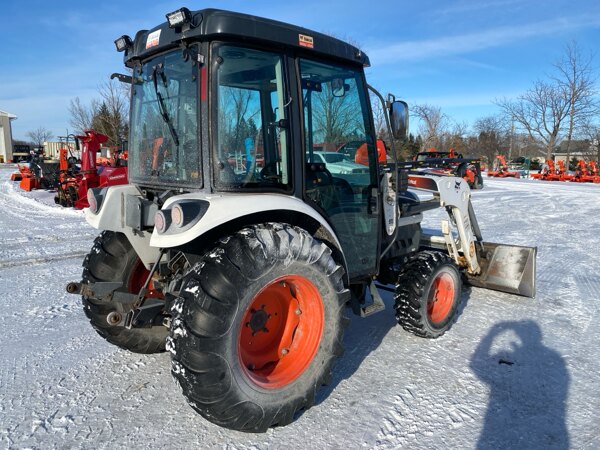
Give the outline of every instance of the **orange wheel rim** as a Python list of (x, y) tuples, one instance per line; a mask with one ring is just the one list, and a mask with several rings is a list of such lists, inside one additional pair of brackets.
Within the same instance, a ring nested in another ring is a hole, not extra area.
[(455, 290), (455, 285), (453, 277), (449, 274), (445, 272), (442, 272), (433, 280), (427, 304), (427, 312), (429, 320), (433, 323), (440, 323), (446, 319), (454, 302)]
[(298, 275), (288, 275), (274, 280), (262, 289), (254, 298), (244, 314), (240, 332), (238, 349), (240, 360), (246, 374), (255, 384), (268, 389), (286, 386), (298, 378), (312, 362), (320, 345), (324, 323), (324, 313), (323, 302), (318, 290), (313, 283), (306, 278)]

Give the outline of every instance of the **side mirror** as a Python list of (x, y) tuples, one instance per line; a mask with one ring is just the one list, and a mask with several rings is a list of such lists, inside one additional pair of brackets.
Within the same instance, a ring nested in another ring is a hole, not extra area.
[(403, 101), (394, 101), (390, 103), (389, 111), (392, 133), (395, 139), (404, 140), (407, 138), (408, 128), (408, 104)]

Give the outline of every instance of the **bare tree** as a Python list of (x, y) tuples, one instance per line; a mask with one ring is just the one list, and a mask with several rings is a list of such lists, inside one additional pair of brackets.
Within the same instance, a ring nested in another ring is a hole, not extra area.
[(464, 154), (467, 150), (467, 144), (466, 139), (468, 128), (468, 124), (465, 122), (455, 122), (449, 120), (450, 125), (448, 125), (447, 130), (442, 136), (442, 140), (438, 149), (442, 151), (448, 151), (452, 149), (458, 154)]
[(600, 161), (600, 123), (592, 123), (591, 121), (587, 121), (587, 122), (583, 124), (582, 129), (583, 136), (590, 141), (590, 148), (595, 154), (593, 158), (595, 157), (597, 161)]
[(316, 139), (320, 139), (324, 145), (324, 150), (329, 151), (334, 151), (340, 143), (363, 139), (364, 127), (363, 116), (356, 110), (355, 106), (358, 102), (356, 89), (340, 97), (336, 97), (330, 84), (324, 85), (322, 91), (318, 93), (314, 93), (312, 102), (313, 110), (313, 132)]
[(76, 99), (71, 99), (68, 110), (70, 114), (70, 124), (74, 129), (76, 134), (83, 134), (84, 131), (92, 128), (92, 121), (96, 111), (98, 110), (97, 100), (92, 100), (91, 105), (88, 107), (82, 103), (79, 97), (74, 98)]
[(244, 149), (244, 142), (246, 138), (251, 137), (259, 140), (260, 136), (255, 136), (258, 130), (254, 121), (255, 116), (260, 118), (260, 112), (257, 92), (250, 90), (231, 87), (221, 87), (219, 96), (220, 100), (219, 115), (219, 141), (225, 150), (231, 153), (242, 152)]
[(128, 90), (124, 89), (121, 83), (114, 80), (110, 80), (100, 85), (98, 91), (101, 99), (93, 99), (88, 106), (84, 105), (78, 97), (70, 101), (69, 112), (71, 116), (70, 123), (77, 133), (82, 135), (85, 130), (92, 129), (109, 136), (108, 145), (114, 146), (119, 145), (122, 139), (128, 135), (128, 119), (129, 101)]
[(510, 137), (510, 132), (504, 119), (499, 116), (486, 116), (476, 120), (473, 126), (476, 136), (474, 144), (478, 148), (474, 149), (480, 156), (484, 156), (488, 162), (494, 162), (495, 156), (506, 151), (510, 144), (508, 141)]
[(103, 114), (101, 118), (102, 130), (98, 130), (110, 137), (109, 138), (108, 144), (114, 146), (119, 145), (121, 141), (128, 133), (128, 121), (129, 99), (120, 82), (113, 80), (109, 80), (101, 85), (99, 89), (99, 93), (102, 99), (102, 104), (107, 106), (108, 114)]
[(26, 135), (35, 145), (40, 147), (43, 146), (43, 143), (50, 140), (53, 136), (53, 133), (44, 127), (38, 127), (37, 129), (33, 130), (27, 132)]
[(446, 131), (448, 122), (448, 118), (441, 110), (441, 108), (430, 105), (424, 104), (422, 105), (416, 105), (412, 107), (413, 114), (421, 120), (421, 124), (419, 128), (419, 133), (422, 137), (423, 141), (423, 150), (434, 147), (439, 147), (442, 142), (442, 137)]
[(386, 120), (386, 112), (378, 96), (370, 91), (370, 98), (373, 115), (375, 130), (378, 139), (379, 138), (388, 141), (389, 139), (388, 132), (388, 128)]
[(575, 41), (570, 43), (566, 46), (563, 58), (553, 65), (558, 72), (552, 78), (556, 83), (566, 94), (569, 102), (568, 121), (566, 136), (566, 141), (567, 161), (570, 161), (571, 142), (574, 134), (579, 129), (589, 120), (589, 118), (598, 112), (598, 105), (595, 100), (595, 80), (593, 76), (592, 59), (592, 55), (582, 56), (579, 47)]
[(563, 86), (542, 81), (537, 81), (532, 88), (522, 95), (515, 101), (505, 99), (495, 102), (503, 111), (507, 118), (511, 119), (521, 126), (532, 139), (539, 139), (543, 142), (546, 149), (546, 159), (550, 159), (553, 151), (560, 139), (562, 131), (570, 109), (570, 100)]
[(574, 42), (567, 45), (564, 57), (554, 65), (556, 73), (550, 77), (549, 81), (537, 81), (532, 88), (513, 101), (505, 99), (496, 102), (509, 119), (519, 124), (532, 139), (539, 139), (545, 146), (546, 159), (551, 159), (552, 153), (562, 138), (566, 137), (568, 154), (573, 136), (588, 118), (598, 112), (598, 106), (594, 99), (596, 95), (591, 56), (583, 57), (577, 44)]

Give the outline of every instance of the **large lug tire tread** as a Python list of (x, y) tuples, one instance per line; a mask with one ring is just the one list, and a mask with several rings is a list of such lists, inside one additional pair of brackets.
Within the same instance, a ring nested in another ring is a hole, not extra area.
[[(107, 321), (107, 316), (112, 312), (118, 312), (124, 317), (134, 304), (127, 304), (115, 301), (107, 301), (85, 296), (82, 299), (84, 312), (95, 330), (110, 343), (127, 350), (137, 353), (147, 354), (165, 351), (165, 345), (168, 329), (163, 326), (154, 326), (150, 328), (136, 328), (128, 329), (122, 326), (112, 326)], [(84, 258), (82, 280), (84, 282), (121, 282), (127, 287), (133, 268), (138, 264), (139, 258), (124, 234), (110, 231), (104, 231), (95, 239), (91, 252)]]
[[(452, 259), (446, 254), (435, 251), (422, 251), (417, 254), (414, 259), (407, 263), (400, 272), (396, 286), (395, 303), (395, 313), (398, 323), (406, 330), (417, 336), (427, 338), (436, 338), (448, 331), (456, 319), (461, 298), (462, 279), (458, 268)], [(439, 323), (435, 324), (429, 319), (427, 311), (427, 300), (434, 278), (443, 270), (451, 275), (454, 281), (454, 296), (452, 304), (445, 319)]]
[[(206, 419), (220, 426), (245, 432), (265, 432), (269, 427), (286, 425), (293, 421), (299, 412), (312, 406), (318, 389), (329, 382), (334, 361), (343, 353), (342, 341), (344, 328), (348, 321), (343, 314), (350, 295), (343, 282), (344, 269), (334, 261), (330, 248), (300, 228), (278, 223), (266, 223), (245, 228), (222, 240), (195, 265), (185, 277), (179, 297), (172, 306), (173, 321), (166, 349), (172, 353), (172, 372), (189, 404)], [(324, 318), (321, 340), (315, 355), (305, 370), (295, 379), (282, 387), (267, 389), (254, 384), (242, 366), (238, 352), (238, 340), (243, 315), (258, 291), (273, 280), (293, 273), (305, 277), (313, 283), (323, 300)]]

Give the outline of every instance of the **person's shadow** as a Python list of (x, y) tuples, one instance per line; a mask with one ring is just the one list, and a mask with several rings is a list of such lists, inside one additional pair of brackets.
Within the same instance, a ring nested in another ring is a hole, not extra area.
[(569, 448), (569, 438), (565, 419), (569, 380), (569, 375), (564, 361), (560, 354), (542, 344), (542, 334), (539, 325), (531, 320), (530, 321), (504, 322), (494, 325), (478, 346), (471, 360), (471, 368), (480, 379), (489, 385), (490, 395), (484, 425), (477, 445), (477, 449), (500, 448)]

